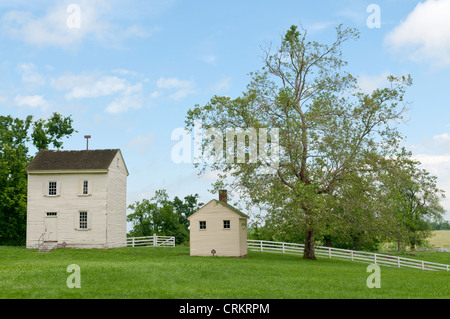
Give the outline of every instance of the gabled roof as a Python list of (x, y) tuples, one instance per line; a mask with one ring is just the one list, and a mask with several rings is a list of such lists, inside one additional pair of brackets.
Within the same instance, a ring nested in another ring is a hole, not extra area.
[(27, 171), (40, 170), (65, 170), (108, 169), (113, 159), (120, 150), (118, 149), (105, 149), (103, 150), (71, 150), (67, 151), (47, 150), (40, 150), (26, 168)]
[(237, 209), (230, 205), (221, 201), (213, 199), (198, 210), (190, 216), (187, 218), (189, 219), (198, 212), (204, 207), (208, 205), (212, 202), (216, 203), (214, 204), (217, 205), (221, 205), (227, 208), (231, 211), (244, 218), (249, 218), (249, 216), (243, 213)]

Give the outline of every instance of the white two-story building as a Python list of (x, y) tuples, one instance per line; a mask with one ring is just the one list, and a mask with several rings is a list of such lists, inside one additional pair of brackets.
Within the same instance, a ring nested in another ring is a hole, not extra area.
[(55, 246), (74, 248), (109, 248), (126, 246), (126, 187), (128, 171), (121, 153), (119, 149), (64, 151), (42, 150), (37, 154), (26, 168), (28, 175), (27, 220), (27, 229), (26, 248), (36, 249), (44, 243), (51, 243)]

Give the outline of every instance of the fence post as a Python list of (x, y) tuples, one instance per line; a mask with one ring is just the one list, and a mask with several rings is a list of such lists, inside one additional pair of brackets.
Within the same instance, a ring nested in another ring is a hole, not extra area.
[(328, 248), (329, 252), (329, 257), (331, 260), (331, 247)]
[(402, 267), (400, 265), (400, 257), (397, 257), (398, 261), (398, 268)]
[(285, 253), (285, 244), (283, 241), (282, 246), (282, 252)]
[(375, 252), (374, 257), (374, 262), (375, 266), (376, 264), (377, 259), (376, 261), (377, 254)]
[(353, 249), (351, 252), (351, 260), (353, 261), (354, 260), (353, 255)]
[(154, 247), (157, 246), (157, 235), (155, 234), (153, 234), (153, 245)]
[(263, 243), (261, 239), (260, 244), (260, 250), (262, 253), (263, 249)]
[(132, 247), (136, 246), (135, 245), (135, 239), (133, 236), (132, 241)]

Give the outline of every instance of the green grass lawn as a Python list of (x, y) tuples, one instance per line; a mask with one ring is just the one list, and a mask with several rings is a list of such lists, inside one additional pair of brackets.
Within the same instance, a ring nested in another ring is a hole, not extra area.
[[(173, 247), (131, 247), (106, 250), (59, 249), (46, 253), (38, 253), (34, 250), (15, 247), (0, 247), (0, 298), (135, 298), (158, 299), (162, 298), (223, 299), (255, 299), (358, 298), (450, 298), (450, 272), (441, 271), (437, 272), (381, 267), (381, 288), (368, 288), (366, 284), (367, 277), (371, 274), (366, 271), (368, 264), (322, 258), (316, 261), (303, 260), (300, 256), (254, 252), (249, 252), (249, 258), (203, 257), (190, 257), (188, 246)], [(78, 264), (81, 270), (81, 288), (67, 288), (66, 281), (70, 274), (66, 270), (70, 264)], [(450, 264), (450, 253), (421, 253), (420, 259)]]

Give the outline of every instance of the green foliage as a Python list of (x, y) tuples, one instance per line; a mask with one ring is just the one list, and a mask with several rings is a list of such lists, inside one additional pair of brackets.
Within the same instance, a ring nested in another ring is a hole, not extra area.
[(133, 237), (148, 236), (155, 234), (162, 236), (175, 236), (176, 240), (176, 244), (181, 244), (189, 240), (189, 221), (186, 219), (204, 204), (197, 202), (198, 198), (198, 194), (186, 196), (183, 201), (177, 197), (170, 201), (166, 190), (157, 190), (154, 197), (133, 203), (128, 208), (134, 211), (126, 217), (128, 221), (133, 223), (133, 228), (128, 234)]
[(450, 230), (450, 222), (446, 220), (437, 220), (439, 221), (434, 221), (430, 223), (430, 228), (433, 230)]
[(27, 132), (31, 124), (32, 117), (28, 116), (25, 120), (14, 118), (10, 116), (0, 116), (0, 216), (0, 244), (7, 245), (21, 245), (25, 243), (26, 225), (26, 205), (27, 183), (27, 176), (25, 168), (30, 159), (26, 145), (27, 139)]
[(50, 142), (58, 148), (62, 147), (61, 139), (66, 136), (70, 136), (74, 131), (72, 127), (72, 121), (70, 117), (63, 118), (60, 114), (54, 113), (52, 117), (47, 120), (41, 119), (37, 121), (33, 122), (32, 116), (27, 116), (24, 120), (7, 116), (0, 116), (0, 245), (24, 245), (26, 237), (26, 216), (27, 194), (27, 174), (25, 169), (32, 157), (29, 153), (28, 145), (33, 145), (39, 149), (43, 147), (47, 147)]
[(71, 117), (67, 117), (63, 118), (61, 114), (53, 113), (52, 117), (47, 120), (39, 119), (33, 123), (33, 131), (31, 135), (32, 141), (34, 145), (39, 149), (37, 150), (46, 149), (51, 144), (58, 149), (62, 148), (63, 142), (60, 140), (64, 137), (68, 137), (75, 131), (72, 126), (73, 121)]

